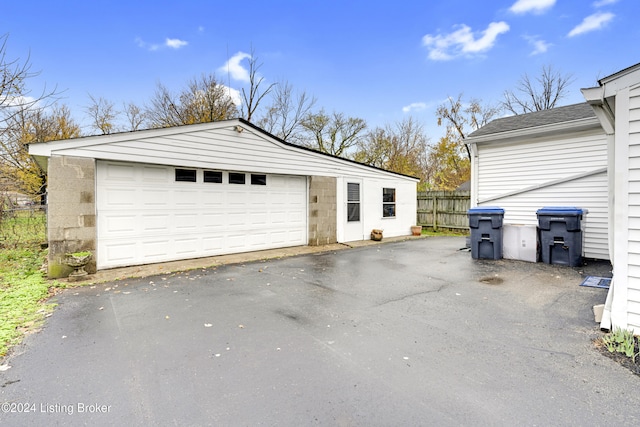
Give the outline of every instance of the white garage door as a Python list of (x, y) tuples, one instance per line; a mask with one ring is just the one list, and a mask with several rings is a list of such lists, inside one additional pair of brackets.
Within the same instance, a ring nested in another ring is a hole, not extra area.
[(307, 244), (307, 193), (306, 176), (269, 175), (171, 167), (153, 165), (99, 161), (97, 165), (97, 268), (125, 266), (243, 252)]

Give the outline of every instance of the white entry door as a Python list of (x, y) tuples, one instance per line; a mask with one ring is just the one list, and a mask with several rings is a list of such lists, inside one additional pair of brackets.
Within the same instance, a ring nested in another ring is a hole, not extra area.
[(362, 180), (354, 179), (348, 179), (346, 182), (344, 206), (345, 217), (344, 219), (345, 241), (349, 241), (364, 240), (363, 224), (362, 185)]
[(104, 268), (142, 264), (301, 245), (307, 245), (307, 182), (305, 176), (257, 174), (131, 163), (99, 161), (97, 165), (96, 203), (97, 207), (97, 267)]

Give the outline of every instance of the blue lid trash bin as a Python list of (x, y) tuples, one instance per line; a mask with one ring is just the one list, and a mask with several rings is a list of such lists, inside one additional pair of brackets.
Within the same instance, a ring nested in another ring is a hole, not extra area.
[(501, 259), (503, 255), (502, 228), (504, 213), (504, 209), (497, 207), (476, 207), (469, 209), (468, 214), (469, 220), (471, 253), (473, 259)]
[(551, 264), (564, 265), (573, 267), (582, 265), (582, 244), (583, 240), (582, 221), (586, 210), (575, 207), (543, 207), (537, 211), (539, 234), (540, 232), (540, 243), (541, 259), (543, 263)]

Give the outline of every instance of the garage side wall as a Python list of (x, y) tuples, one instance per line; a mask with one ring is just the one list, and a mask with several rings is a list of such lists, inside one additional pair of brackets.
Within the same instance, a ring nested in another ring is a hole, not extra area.
[(308, 244), (311, 246), (323, 245), (337, 242), (337, 217), (336, 206), (337, 200), (336, 195), (337, 181), (335, 177), (325, 177), (313, 176), (309, 178), (309, 195)]
[(48, 170), (48, 236), (49, 244), (48, 267), (48, 277), (53, 278), (66, 277), (74, 270), (63, 262), (66, 253), (85, 251), (91, 251), (94, 255), (94, 259), (85, 267), (86, 271), (92, 273), (96, 271), (95, 255), (96, 218), (95, 213), (95, 159), (61, 156), (53, 156), (49, 159)]
[(498, 206), (505, 209), (504, 223), (515, 225), (538, 225), (536, 210), (546, 206), (574, 206), (589, 210), (585, 218), (584, 243), (584, 257), (609, 260), (608, 239), (608, 212), (607, 141), (606, 136), (599, 128), (591, 131), (555, 137), (535, 138), (510, 143), (481, 144), (477, 146), (477, 167), (473, 178), (478, 184), (477, 200), (472, 200), (472, 205), (487, 206)]

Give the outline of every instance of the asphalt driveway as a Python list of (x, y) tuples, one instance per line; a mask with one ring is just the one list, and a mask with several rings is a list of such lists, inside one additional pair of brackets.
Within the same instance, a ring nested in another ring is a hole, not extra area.
[(42, 331), (29, 337), (6, 362), (12, 367), (0, 374), (0, 425), (342, 425), (639, 425), (640, 419), (639, 377), (595, 351), (591, 341), (600, 334), (590, 307), (604, 301), (607, 290), (579, 287), (585, 270), (513, 261), (473, 261), (461, 238), (429, 238), (323, 253), (123, 281), (65, 291), (56, 298), (59, 306)]

